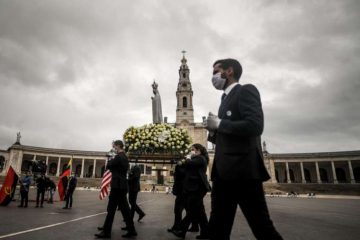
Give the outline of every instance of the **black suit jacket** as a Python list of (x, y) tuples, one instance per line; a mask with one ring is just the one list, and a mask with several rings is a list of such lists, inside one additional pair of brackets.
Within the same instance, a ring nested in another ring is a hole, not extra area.
[(120, 152), (122, 153), (117, 154), (114, 158), (108, 161), (107, 165), (107, 169), (108, 169), (112, 172), (111, 188), (125, 189), (128, 190), (128, 184), (126, 176), (127, 172), (129, 168), (129, 164), (128, 159), (124, 152)]
[(185, 174), (184, 178), (183, 189), (184, 193), (191, 194), (200, 194), (200, 195), (204, 194), (208, 191), (210, 190), (210, 186), (207, 180), (206, 174), (207, 162), (204, 156), (200, 155), (194, 155), (196, 156), (192, 156), (190, 160), (186, 160), (184, 164), (185, 170)]
[(68, 191), (68, 192), (72, 192), (71, 193), (75, 191), (77, 184), (77, 178), (75, 177), (71, 177), (69, 182)]
[(263, 131), (264, 124), (262, 106), (259, 92), (255, 86), (249, 84), (247, 85), (236, 85), (230, 92), (222, 102), (219, 108), (218, 116), (221, 120), (219, 127), (213, 136), (209, 136), (208, 140), (216, 144), (214, 162), (211, 176), (213, 180), (218, 177), (223, 180), (233, 180), (254, 179), (264, 181), (268, 180), (270, 177), (265, 168), (263, 158), (260, 137)]
[(139, 192), (140, 190), (140, 182), (141, 170), (139, 166), (138, 165), (134, 165), (130, 170), (128, 182), (129, 187), (129, 191), (134, 192)]
[(183, 184), (185, 176), (185, 169), (184, 165), (180, 165), (178, 163), (175, 167), (174, 178), (173, 190), (172, 191), (173, 195), (178, 196), (180, 196), (182, 193), (183, 195)]

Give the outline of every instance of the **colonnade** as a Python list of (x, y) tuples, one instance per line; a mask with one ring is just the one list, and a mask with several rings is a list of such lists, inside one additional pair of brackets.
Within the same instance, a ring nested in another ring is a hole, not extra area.
[[(290, 161), (284, 160), (275, 159), (269, 161), (273, 161), (270, 165), (270, 169), (272, 180), (272, 182), (287, 183), (291, 183), (295, 182), (300, 183), (331, 183), (335, 184), (342, 183), (348, 183), (355, 184), (356, 182), (360, 182), (360, 160), (332, 160), (310, 161), (305, 160), (301, 161), (289, 160)], [(352, 168), (354, 164), (355, 168)]]

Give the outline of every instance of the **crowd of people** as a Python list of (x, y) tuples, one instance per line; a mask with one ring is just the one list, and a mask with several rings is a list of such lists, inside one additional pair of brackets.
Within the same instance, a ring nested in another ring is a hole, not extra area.
[[(17, 206), (20, 208), (27, 208), (29, 204), (29, 194), (30, 188), (33, 183), (36, 187), (36, 203), (35, 208), (44, 208), (45, 195), (47, 195), (47, 203), (52, 204), (54, 203), (54, 195), (57, 188), (55, 182), (43, 173), (38, 176), (34, 175), (27, 171), (22, 179), (19, 179), (20, 189), (20, 205)], [(66, 183), (64, 191), (65, 191), (65, 198), (66, 206), (62, 209), (70, 209), (72, 206), (73, 198), (73, 194), (75, 190), (77, 183), (77, 179), (75, 175), (70, 177), (66, 177)], [(32, 178), (35, 177), (35, 179)]]

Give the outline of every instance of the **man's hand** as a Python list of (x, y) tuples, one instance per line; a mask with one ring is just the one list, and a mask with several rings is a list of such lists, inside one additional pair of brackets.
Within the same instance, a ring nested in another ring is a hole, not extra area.
[(215, 115), (210, 112), (207, 119), (206, 124), (206, 129), (210, 131), (214, 131), (214, 130), (218, 129), (219, 125), (220, 125), (221, 119), (217, 118), (219, 117)]

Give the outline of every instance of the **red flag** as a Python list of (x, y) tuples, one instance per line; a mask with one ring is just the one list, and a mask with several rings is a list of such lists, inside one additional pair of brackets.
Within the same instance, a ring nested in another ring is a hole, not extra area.
[(2, 187), (0, 191), (0, 205), (2, 206), (6, 206), (10, 203), (14, 196), (15, 191), (18, 180), (19, 179), (18, 176), (12, 167), (13, 166), (10, 166), (6, 177)]
[(99, 196), (100, 200), (104, 199), (109, 193), (109, 191), (111, 180), (112, 175), (110, 171), (111, 170), (106, 170), (103, 176), (101, 187), (100, 194)]
[(68, 182), (68, 176), (70, 176), (70, 167), (72, 163), (72, 159), (70, 159), (65, 169), (60, 177), (58, 184), (58, 191), (60, 199), (60, 201), (63, 201), (64, 199), (67, 188)]

